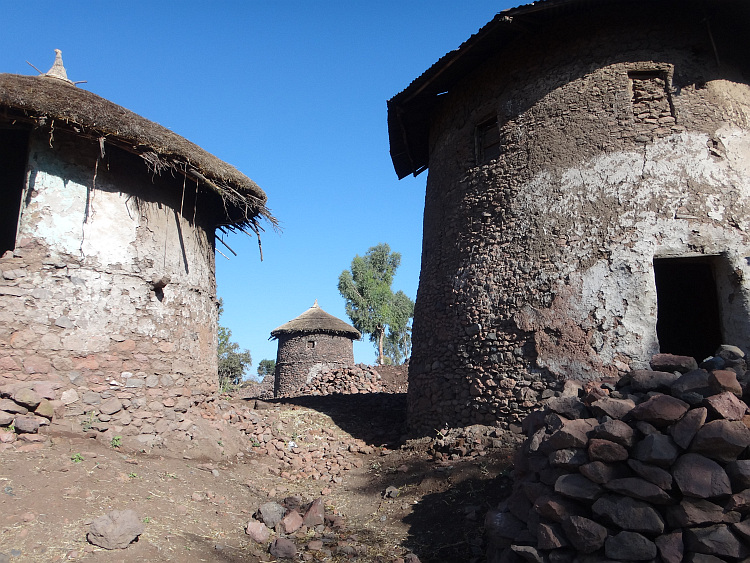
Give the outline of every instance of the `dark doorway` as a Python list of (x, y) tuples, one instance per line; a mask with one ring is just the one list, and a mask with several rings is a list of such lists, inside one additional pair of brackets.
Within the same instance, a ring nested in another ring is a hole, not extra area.
[(29, 133), (21, 130), (0, 128), (0, 256), (6, 251), (15, 249), (16, 238), (27, 160)]
[(722, 338), (717, 291), (714, 274), (714, 262), (717, 257), (683, 258), (654, 259), (654, 270), (657, 293), (658, 314), (657, 319), (657, 334), (661, 352), (691, 356), (700, 361), (714, 354), (718, 346), (722, 344)]

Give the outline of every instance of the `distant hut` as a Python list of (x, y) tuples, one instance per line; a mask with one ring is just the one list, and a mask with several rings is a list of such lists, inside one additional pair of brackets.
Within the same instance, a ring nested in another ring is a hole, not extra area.
[(302, 386), (311, 381), (324, 368), (334, 369), (353, 366), (353, 340), (361, 338), (361, 334), (354, 327), (322, 310), (316, 301), (312, 307), (294, 319), (271, 331), (271, 337), (278, 339), (274, 392), (275, 396), (295, 394)]
[[(99, 412), (102, 432), (110, 425), (123, 435), (155, 435), (177, 426), (187, 408), (215, 392), (217, 385), (217, 315), (214, 254), (217, 229), (259, 230), (262, 217), (276, 223), (266, 207), (266, 195), (255, 183), (234, 168), (176, 134), (90, 92), (76, 88), (66, 76), (59, 53), (54, 68), (44, 76), (0, 75), (0, 335), (0, 385), (51, 381), (63, 396), (66, 417)], [(134, 419), (148, 424), (130, 424)]]

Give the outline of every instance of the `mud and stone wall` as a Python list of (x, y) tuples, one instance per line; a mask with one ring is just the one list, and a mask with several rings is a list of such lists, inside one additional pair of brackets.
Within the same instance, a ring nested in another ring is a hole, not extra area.
[[(430, 165), (427, 184), (421, 278), (415, 313), (409, 389), (409, 425), (414, 430), (518, 420), (541, 400), (560, 391), (564, 379), (601, 379), (645, 367), (652, 354), (660, 350), (656, 329), (657, 297), (653, 267), (654, 258), (710, 256), (716, 283), (723, 340), (750, 352), (749, 298), (750, 250), (750, 88), (739, 72), (731, 42), (715, 27), (716, 51), (704, 25), (688, 13), (624, 13), (605, 19), (593, 12), (539, 26), (486, 63), (443, 96), (430, 124)], [(501, 143), (490, 161), (477, 162), (478, 127), (496, 118)]]
[(39, 131), (32, 135), (16, 248), (0, 258), (0, 383), (40, 380), (51, 381), (69, 416), (85, 415), (101, 432), (111, 428), (121, 435), (154, 435), (180, 423), (187, 408), (215, 390), (217, 309), (215, 299), (213, 234), (215, 210), (204, 189), (175, 178), (150, 172), (141, 159), (105, 145), (103, 157), (99, 144), (59, 132)]
[(321, 333), (306, 334), (301, 332), (293, 334), (279, 334), (277, 355), (274, 392), (274, 396), (294, 396), (304, 386), (309, 383), (321, 372), (354, 366), (353, 349), (353, 339), (343, 336)]

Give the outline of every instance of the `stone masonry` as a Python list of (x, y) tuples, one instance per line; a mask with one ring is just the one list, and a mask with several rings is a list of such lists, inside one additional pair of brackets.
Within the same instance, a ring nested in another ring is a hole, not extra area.
[(265, 214), (265, 195), (249, 178), (177, 135), (91, 93), (54, 78), (0, 75), (0, 147), (22, 173), (3, 177), (3, 219), (18, 226), (3, 232), (0, 242), (6, 250), (0, 258), (0, 396), (12, 398), (19, 388), (44, 389), (44, 397), (56, 403), (56, 414), (75, 418), (88, 429), (137, 437), (145, 444), (159, 443), (159, 435), (183, 425), (188, 408), (209, 398), (217, 389), (217, 311), (214, 256), (215, 228), (230, 225), (254, 226), (256, 217)]
[(506, 11), (389, 102), (391, 149), (399, 176), (429, 166), (425, 204), (422, 266), (415, 312), (409, 390), (409, 427), (416, 432), (475, 424), (513, 423), (569, 380), (596, 380), (647, 367), (650, 356), (662, 350), (657, 334), (658, 302), (654, 260), (702, 260), (711, 271), (722, 339), (750, 352), (750, 244), (750, 87), (747, 83), (748, 44), (739, 28), (747, 24), (746, 4), (711, 2), (709, 31), (702, 5), (692, 2), (543, 2)]
[(668, 563), (687, 561), (747, 561), (750, 554), (750, 462), (747, 458), (750, 435), (747, 398), (748, 380), (744, 355), (737, 347), (722, 346), (717, 355), (698, 366), (693, 358), (660, 354), (652, 359), (653, 369), (635, 370), (614, 384), (570, 382), (562, 396), (553, 398), (522, 422), (527, 439), (515, 457), (513, 493), (498, 508), (487, 513), (488, 561), (508, 563), (527, 561), (550, 562), (657, 561)]

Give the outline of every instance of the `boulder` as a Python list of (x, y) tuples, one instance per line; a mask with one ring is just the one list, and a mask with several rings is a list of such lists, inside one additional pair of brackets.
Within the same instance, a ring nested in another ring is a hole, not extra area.
[(689, 409), (689, 405), (683, 401), (674, 397), (667, 395), (659, 394), (651, 398), (632, 409), (631, 414), (635, 419), (647, 422), (657, 427), (663, 427), (673, 424), (682, 418)]
[(697, 369), (698, 365), (696, 360), (692, 357), (661, 353), (660, 354), (656, 354), (651, 358), (650, 365), (653, 371), (659, 371), (672, 372), (677, 371), (683, 374), (691, 370)]
[(651, 560), (657, 556), (657, 548), (654, 542), (651, 541), (639, 533), (627, 531), (622, 531), (615, 535), (608, 537), (605, 543), (605, 552), (606, 556), (614, 560), (629, 561), (638, 561)]
[(684, 535), (686, 545), (688, 549), (699, 553), (710, 554), (715, 556), (736, 559), (747, 557), (750, 553), (750, 549), (725, 524), (718, 524), (704, 528), (696, 527), (685, 530)]
[(750, 444), (750, 429), (741, 422), (725, 420), (714, 420), (703, 425), (698, 431), (692, 443), (690, 451), (723, 462), (729, 462), (735, 460)]
[(643, 533), (653, 536), (664, 532), (665, 524), (659, 513), (648, 503), (624, 496), (616, 495), (605, 495), (598, 499), (592, 506), (592, 512), (599, 522), (625, 530)]
[(731, 488), (729, 479), (723, 468), (716, 462), (704, 456), (693, 453), (688, 453), (681, 456), (673, 466), (673, 475), (675, 483), (684, 496), (708, 499), (731, 494)]
[(607, 528), (588, 518), (577, 516), (572, 516), (562, 521), (562, 527), (569, 541), (576, 550), (586, 554), (595, 552), (603, 546), (608, 534)]
[(270, 536), (270, 531), (268, 527), (264, 524), (260, 522), (255, 520), (250, 520), (246, 527), (246, 534), (250, 536), (251, 539), (257, 543), (263, 543), (267, 542)]
[(11, 398), (17, 403), (30, 410), (34, 410), (38, 406), (42, 399), (40, 395), (31, 389), (27, 388), (18, 389)]
[(89, 542), (105, 549), (124, 549), (144, 532), (144, 526), (137, 514), (132, 510), (115, 510), (105, 515), (97, 518), (91, 523), (87, 538)]
[(296, 545), (291, 540), (284, 538), (277, 538), (270, 544), (269, 551), (272, 556), (279, 558), (294, 558), (297, 553)]

